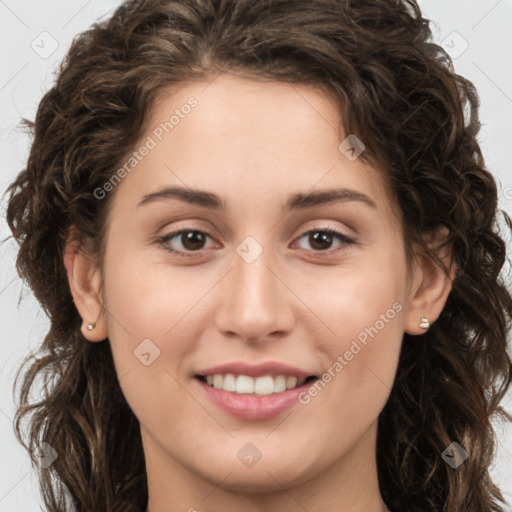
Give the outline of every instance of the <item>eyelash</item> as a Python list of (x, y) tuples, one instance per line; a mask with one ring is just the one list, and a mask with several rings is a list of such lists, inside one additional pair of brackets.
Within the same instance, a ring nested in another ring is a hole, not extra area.
[[(155, 242), (165, 250), (178, 256), (178, 257), (191, 258), (200, 253), (204, 249), (200, 249), (196, 251), (178, 251), (169, 247), (168, 242), (174, 238), (186, 233), (193, 232), (205, 235), (210, 238), (213, 238), (208, 233), (201, 230), (190, 228), (184, 228), (165, 235), (156, 239)], [(306, 235), (313, 233), (326, 233), (338, 237), (345, 246), (356, 245), (356, 240), (332, 228), (326, 228), (318, 228), (309, 230), (301, 235), (297, 240), (299, 240)], [(314, 253), (322, 253), (333, 254), (331, 249), (326, 250), (313, 250)], [(334, 249), (334, 252), (336, 252), (344, 249)]]

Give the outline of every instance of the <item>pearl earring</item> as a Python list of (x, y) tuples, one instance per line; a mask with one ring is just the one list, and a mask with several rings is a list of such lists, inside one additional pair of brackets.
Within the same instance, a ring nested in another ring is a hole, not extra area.
[(93, 323), (91, 323), (87, 324), (87, 329), (89, 330), (93, 330), (96, 324), (95, 322)]
[(420, 328), (427, 330), (430, 328), (430, 323), (428, 319), (429, 318), (423, 317), (421, 318), (421, 322), (419, 325)]

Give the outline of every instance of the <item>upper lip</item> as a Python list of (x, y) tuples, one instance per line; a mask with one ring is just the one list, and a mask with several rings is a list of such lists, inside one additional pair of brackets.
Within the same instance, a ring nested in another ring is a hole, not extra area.
[(233, 361), (235, 362), (226, 363), (216, 366), (200, 370), (197, 375), (203, 376), (221, 374), (227, 374), (246, 375), (254, 378), (269, 375), (274, 376), (281, 375), (294, 376), (298, 378), (306, 378), (313, 375), (313, 374), (283, 363), (270, 361), (257, 364), (250, 364), (244, 361)]

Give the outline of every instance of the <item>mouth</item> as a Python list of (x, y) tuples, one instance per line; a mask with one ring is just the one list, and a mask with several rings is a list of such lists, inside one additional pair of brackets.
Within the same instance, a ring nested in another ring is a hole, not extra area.
[(194, 380), (211, 403), (224, 412), (234, 417), (247, 421), (270, 420), (278, 417), (290, 409), (300, 404), (299, 398), (313, 382), (317, 381), (319, 377), (311, 375), (307, 377), (282, 374), (274, 375), (262, 375), (255, 377), (241, 374), (227, 373), (225, 374), (215, 374), (195, 375)]
[(299, 388), (315, 381), (318, 377), (313, 375), (306, 377), (299, 377), (291, 375), (264, 375), (256, 378), (246, 375), (238, 375), (231, 373), (225, 374), (196, 375), (195, 378), (210, 387), (216, 389), (239, 395), (260, 396), (266, 396), (281, 393)]

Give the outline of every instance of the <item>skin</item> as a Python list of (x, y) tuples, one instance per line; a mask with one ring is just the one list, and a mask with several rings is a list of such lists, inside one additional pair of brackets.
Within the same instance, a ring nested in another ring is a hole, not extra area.
[[(451, 288), (451, 279), (427, 259), (418, 256), (412, 269), (407, 269), (400, 221), (395, 217), (383, 173), (358, 158), (352, 162), (337, 148), (347, 135), (333, 99), (312, 86), (259, 81), (223, 74), (211, 82), (186, 84), (160, 99), (141, 142), (193, 95), (199, 103), (112, 191), (111, 204), (104, 269), (72, 243), (68, 243), (64, 261), (75, 303), (83, 319), (82, 333), (89, 342), (110, 342), (123, 393), (140, 422), (148, 477), (150, 512), (189, 511), (247, 512), (321, 510), (350, 512), (387, 511), (379, 490), (376, 467), (377, 420), (391, 392), (404, 332), (419, 336), (421, 317), (437, 320)], [(270, 420), (250, 421), (233, 417), (214, 406), (193, 377), (199, 369), (235, 360), (284, 362), (318, 375), (328, 370), (366, 327), (373, 326), (397, 302), (402, 308), (307, 405), (298, 404), (284, 414)], [(284, 213), (282, 209), (289, 195), (344, 187), (366, 194), (375, 204), (375, 209), (359, 201), (345, 201)], [(174, 184), (215, 193), (225, 201), (229, 210), (221, 212), (169, 198), (136, 207), (144, 195)], [(156, 238), (184, 228), (209, 234), (198, 250), (178, 236), (166, 245), (193, 256), (180, 258), (155, 242)], [(147, 337), (160, 349), (160, 355), (147, 367), (134, 356), (134, 350)], [(329, 227), (357, 240), (352, 246), (335, 237), (319, 246), (308, 236)], [(235, 250), (250, 235), (264, 251), (249, 264)], [(253, 467), (245, 467), (236, 454), (249, 441), (263, 454)], [(96, 327), (90, 332), (85, 324), (96, 321)], [(105, 289), (99, 290), (101, 270)], [(448, 265), (449, 253), (441, 256)]]

